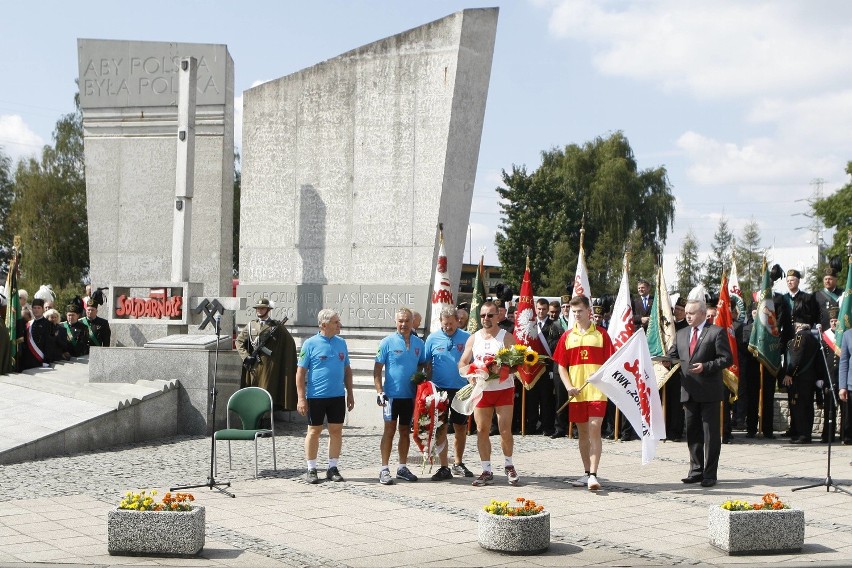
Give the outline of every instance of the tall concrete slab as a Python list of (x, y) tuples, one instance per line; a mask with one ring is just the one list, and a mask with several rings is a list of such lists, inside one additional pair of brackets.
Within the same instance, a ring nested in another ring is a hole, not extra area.
[[(231, 290), (234, 143), (233, 104), (234, 64), (225, 45), (78, 39), (78, 53), (80, 99), (83, 116), (91, 274), (93, 286), (170, 281), (172, 262), (172, 230), (176, 172), (178, 69), (182, 57), (194, 57), (198, 60), (193, 215), (191, 225), (189, 282), (203, 283), (203, 297), (228, 296)], [(118, 328), (114, 334), (115, 343), (135, 346), (169, 333), (165, 326), (135, 325), (128, 329)]]
[[(277, 301), (276, 316), (288, 315), (294, 325), (316, 326), (316, 312), (324, 306), (339, 309), (344, 325), (364, 328), (393, 326), (393, 314), (398, 304), (426, 310), (437, 254), (437, 223), (443, 223), (451, 281), (458, 286), (468, 225), (495, 40), (498, 8), (465, 10), (436, 21), (356, 49), (312, 67), (247, 90), (244, 94), (239, 295), (246, 297), (248, 307), (263, 295)], [(248, 309), (240, 318), (243, 322), (252, 312)]]

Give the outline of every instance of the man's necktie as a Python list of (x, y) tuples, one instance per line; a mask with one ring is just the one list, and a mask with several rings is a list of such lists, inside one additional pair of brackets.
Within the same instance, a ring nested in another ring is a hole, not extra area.
[(698, 341), (698, 328), (692, 328), (692, 335), (689, 346), (689, 353), (691, 357), (693, 355)]

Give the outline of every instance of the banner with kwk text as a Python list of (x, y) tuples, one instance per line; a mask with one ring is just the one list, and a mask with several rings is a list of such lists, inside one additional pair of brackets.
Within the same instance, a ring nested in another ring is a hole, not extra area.
[(665, 422), (654, 370), (645, 332), (640, 327), (605, 364), (589, 378), (588, 382), (592, 384), (608, 397), (628, 420), (642, 441), (642, 465), (647, 465), (655, 457), (657, 441), (666, 438)]

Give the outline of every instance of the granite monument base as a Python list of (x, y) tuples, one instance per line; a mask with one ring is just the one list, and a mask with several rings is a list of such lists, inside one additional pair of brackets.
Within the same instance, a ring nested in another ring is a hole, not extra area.
[[(210, 398), (210, 386), (213, 379), (216, 353), (212, 348), (215, 344), (215, 336), (182, 335), (164, 339), (149, 343), (149, 347), (132, 347), (92, 348), (89, 361), (90, 373), (90, 382), (134, 382), (138, 380), (179, 380), (181, 387), (178, 396), (178, 411), (177, 430), (179, 434), (200, 434), (207, 435), (211, 433)], [(231, 338), (220, 338), (228, 348), (221, 347), (218, 356), (216, 429), (224, 428), (226, 424), (226, 411), (228, 398), (239, 388), (241, 363), (238, 353), (230, 348)]]

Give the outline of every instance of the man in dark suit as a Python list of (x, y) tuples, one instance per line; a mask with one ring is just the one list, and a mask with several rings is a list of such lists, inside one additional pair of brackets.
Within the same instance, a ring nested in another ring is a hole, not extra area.
[(687, 442), (690, 455), (690, 469), (687, 477), (681, 480), (685, 483), (700, 483), (704, 488), (716, 485), (718, 464), (721, 446), (720, 425), (720, 405), (726, 393), (721, 372), (733, 362), (726, 331), (706, 321), (707, 307), (703, 300), (688, 300), (685, 309), (688, 327), (677, 331), (675, 343), (669, 351), (669, 356), (681, 362), (681, 399), (685, 412)]
[(641, 277), (637, 283), (637, 291), (638, 295), (633, 299), (632, 305), (634, 324), (634, 328), (637, 329), (641, 326), (646, 332), (650, 320), (651, 308), (653, 301), (653, 296), (651, 296), (651, 285), (649, 281)]

